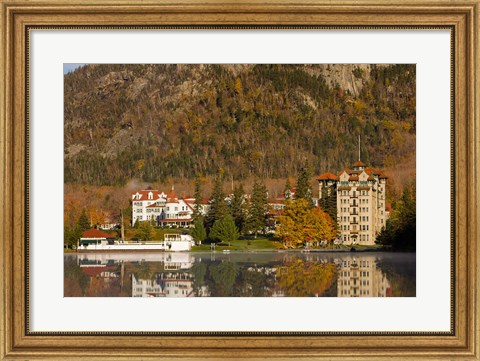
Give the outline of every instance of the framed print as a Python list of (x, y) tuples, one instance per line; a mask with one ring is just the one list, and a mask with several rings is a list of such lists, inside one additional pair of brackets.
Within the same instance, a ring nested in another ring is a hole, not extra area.
[(263, 2), (124, 2), (2, 1), (2, 83), (1, 112), (2, 198), (1, 359), (233, 358), (380, 359), (384, 358), (479, 359), (478, 282), (478, 76), (478, 1), (397, 3), (393, 2)]

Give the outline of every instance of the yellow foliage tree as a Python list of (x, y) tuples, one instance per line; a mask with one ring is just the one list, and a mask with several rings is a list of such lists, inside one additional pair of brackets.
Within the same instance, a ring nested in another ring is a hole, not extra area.
[(236, 78), (235, 83), (234, 89), (235, 87), (235, 93), (238, 95), (242, 95), (243, 93), (243, 87), (242, 82), (240, 78)]
[(105, 221), (105, 216), (103, 212), (96, 209), (91, 209), (88, 211), (90, 218), (90, 222), (92, 226), (100, 225), (104, 223)]
[(305, 247), (308, 244), (312, 246), (319, 246), (321, 241), (331, 242), (336, 238), (337, 232), (334, 224), (329, 215), (319, 208), (310, 208), (306, 199), (298, 199), (294, 201), (288, 201), (283, 214), (279, 218), (280, 225), (277, 228), (275, 235), (283, 240), (286, 247), (291, 248)]

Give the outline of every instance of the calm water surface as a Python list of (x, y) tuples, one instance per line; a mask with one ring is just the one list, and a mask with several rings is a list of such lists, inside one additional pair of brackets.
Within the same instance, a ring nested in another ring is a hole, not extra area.
[(280, 297), (414, 297), (416, 293), (416, 253), (380, 253), (348, 252), (326, 253), (272, 252), (190, 253), (132, 253), (64, 254), (64, 296), (69, 297)]

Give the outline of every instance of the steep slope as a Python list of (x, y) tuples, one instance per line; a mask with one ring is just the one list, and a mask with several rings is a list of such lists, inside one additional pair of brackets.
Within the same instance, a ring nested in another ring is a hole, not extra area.
[(358, 134), (362, 139), (362, 160), (377, 167), (393, 167), (415, 157), (415, 65), (195, 65), (87, 65), (65, 76), (65, 182), (98, 185), (124, 184), (132, 178), (147, 182), (161, 182), (166, 178), (191, 179), (198, 174), (211, 175), (223, 169), (228, 177), (242, 179), (254, 177), (269, 178), (282, 178), (295, 175), (299, 167), (307, 162), (315, 173), (338, 169), (356, 160)]

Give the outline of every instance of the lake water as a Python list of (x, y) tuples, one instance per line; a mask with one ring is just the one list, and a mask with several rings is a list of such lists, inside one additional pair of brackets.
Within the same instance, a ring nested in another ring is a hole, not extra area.
[(69, 297), (308, 297), (312, 296), (329, 297), (414, 297), (416, 293), (416, 253), (350, 252), (313, 252), (309, 253), (291, 252), (268, 252), (196, 253), (179, 252), (175, 253), (116, 253), (64, 254), (64, 296)]

